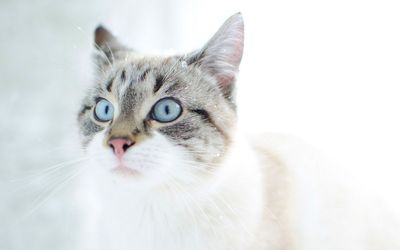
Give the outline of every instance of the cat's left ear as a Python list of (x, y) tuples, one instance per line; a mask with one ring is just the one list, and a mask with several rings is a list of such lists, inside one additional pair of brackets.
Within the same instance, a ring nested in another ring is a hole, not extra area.
[(102, 65), (106, 65), (111, 63), (119, 57), (121, 56), (122, 52), (126, 52), (131, 50), (129, 48), (121, 44), (115, 36), (109, 31), (105, 28), (100, 25), (95, 29), (94, 36), (94, 41), (96, 49), (101, 53), (97, 57), (97, 61)]
[(227, 98), (231, 98), (236, 76), (239, 70), (239, 65), (242, 59), (244, 38), (244, 25), (241, 13), (237, 13), (229, 18), (225, 22), (221, 27), (202, 49), (193, 53), (188, 56), (188, 65), (193, 63), (198, 65), (212, 74), (218, 82), (220, 88)]

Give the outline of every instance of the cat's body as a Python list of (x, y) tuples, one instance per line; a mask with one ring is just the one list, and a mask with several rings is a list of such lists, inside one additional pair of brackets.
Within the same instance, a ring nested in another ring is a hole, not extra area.
[[(105, 250), (116, 249), (164, 250), (247, 249), (256, 250), (299, 249), (396, 249), (396, 242), (382, 241), (375, 232), (365, 229), (363, 222), (365, 218), (347, 206), (352, 197), (343, 198), (340, 185), (331, 182), (329, 171), (314, 153), (296, 140), (289, 140), (284, 137), (267, 135), (257, 136), (252, 139), (246, 138), (236, 124), (236, 110), (233, 94), (234, 84), (243, 49), (243, 23), (240, 14), (229, 19), (203, 49), (187, 55), (170, 57), (144, 57), (124, 47), (103, 27), (96, 30), (96, 43), (102, 53), (98, 58), (100, 68), (98, 82), (85, 99), (79, 118), (84, 145), (91, 161), (83, 175), (80, 190), (83, 200), (82, 205), (86, 213), (81, 249)], [(376, 248), (378, 242), (382, 247)]]
[(279, 135), (265, 134), (249, 140), (241, 139), (242, 145), (233, 150), (225, 166), (225, 170), (216, 178), (217, 182), (206, 190), (197, 190), (184, 185), (178, 188), (147, 191), (130, 189), (120, 185), (113, 178), (101, 188), (93, 183), (84, 185), (90, 195), (88, 203), (83, 203), (87, 212), (86, 230), (82, 242), (82, 249), (161, 249), (165, 250), (192, 249), (222, 249), (277, 250), (283, 249), (308, 250), (313, 249), (338, 250), (345, 249), (358, 250), (399, 249), (400, 245), (396, 235), (398, 229), (393, 221), (380, 211), (361, 206), (356, 194), (352, 194), (334, 178), (332, 170), (327, 169), (317, 154), (299, 140)]

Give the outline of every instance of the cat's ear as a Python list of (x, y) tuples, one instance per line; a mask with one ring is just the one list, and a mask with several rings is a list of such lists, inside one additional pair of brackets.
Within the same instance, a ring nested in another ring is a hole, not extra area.
[(126, 52), (131, 50), (129, 48), (121, 44), (115, 36), (109, 31), (100, 24), (95, 30), (94, 35), (94, 44), (99, 53), (95, 59), (102, 65), (106, 65), (111, 63), (118, 58), (122, 53), (120, 52)]
[(232, 93), (236, 76), (239, 69), (239, 65), (241, 61), (243, 52), (244, 34), (244, 25), (241, 13), (237, 13), (229, 18), (225, 22), (212, 38), (208, 42), (203, 48), (189, 55), (188, 64), (195, 63), (212, 74), (216, 78), (221, 89), (226, 97), (231, 98)]

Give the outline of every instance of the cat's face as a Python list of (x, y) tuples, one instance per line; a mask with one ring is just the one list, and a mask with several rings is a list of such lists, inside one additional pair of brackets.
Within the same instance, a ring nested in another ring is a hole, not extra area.
[(158, 57), (145, 57), (122, 46), (108, 31), (101, 27), (96, 30), (96, 43), (100, 53), (97, 59), (99, 67), (98, 80), (85, 98), (78, 118), (84, 146), (91, 160), (91, 171), (114, 176), (120, 176), (132, 182), (149, 184), (150, 186), (165, 184), (169, 182), (194, 182), (209, 175), (218, 168), (218, 164), (222, 162), (231, 142), (236, 120), (235, 104), (232, 99), (233, 86), (243, 50), (243, 24), (241, 16), (237, 14), (229, 19), (203, 49), (184, 56)]

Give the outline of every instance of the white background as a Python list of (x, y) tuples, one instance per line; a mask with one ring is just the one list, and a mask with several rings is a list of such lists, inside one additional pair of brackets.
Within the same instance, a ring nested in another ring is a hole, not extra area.
[[(278, 132), (298, 136), (320, 150), (335, 163), (349, 170), (355, 181), (393, 204), (398, 202), (398, 180), (400, 176), (400, 14), (399, 1), (365, 1), (349, 0), (325, 1), (309, 0), (257, 1), (207, 0), (185, 1), (181, 0), (123, 1), (29, 1), (1, 0), (0, 5), (0, 89), (1, 135), (0, 152), (1, 201), (0, 220), (12, 226), (0, 228), (0, 249), (42, 249), (69, 249), (67, 237), (71, 232), (70, 224), (60, 217), (62, 194), (54, 194), (21, 226), (15, 226), (15, 221), (35, 204), (34, 200), (40, 194), (50, 194), (41, 190), (53, 176), (22, 181), (28, 191), (19, 189), (20, 184), (8, 180), (28, 171), (34, 172), (57, 163), (70, 160), (74, 148), (75, 118), (83, 92), (90, 83), (92, 68), (90, 61), (92, 33), (97, 23), (103, 23), (127, 44), (140, 51), (151, 53), (187, 52), (200, 47), (231, 14), (242, 11), (245, 22), (245, 49), (238, 86), (238, 93), (241, 121), (248, 130)], [(64, 230), (50, 239), (45, 236), (57, 226)]]

